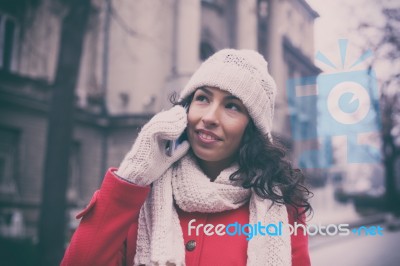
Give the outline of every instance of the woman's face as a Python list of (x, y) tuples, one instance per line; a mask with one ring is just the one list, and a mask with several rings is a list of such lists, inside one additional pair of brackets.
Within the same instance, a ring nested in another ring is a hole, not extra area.
[(238, 98), (227, 92), (214, 87), (205, 87), (197, 89), (194, 95), (188, 113), (188, 122), (187, 133), (190, 144), (195, 155), (204, 162), (209, 162), (216, 163), (222, 167), (227, 167), (235, 158), (239, 149), (244, 132), (249, 122), (249, 116), (247, 110), (243, 104)]

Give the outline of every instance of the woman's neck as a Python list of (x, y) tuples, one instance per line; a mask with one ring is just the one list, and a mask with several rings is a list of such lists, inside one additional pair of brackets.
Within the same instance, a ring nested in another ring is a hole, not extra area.
[(214, 181), (224, 169), (228, 168), (232, 163), (234, 161), (233, 158), (229, 158), (224, 160), (215, 162), (202, 160), (198, 158), (198, 162), (200, 167), (206, 175), (211, 181)]

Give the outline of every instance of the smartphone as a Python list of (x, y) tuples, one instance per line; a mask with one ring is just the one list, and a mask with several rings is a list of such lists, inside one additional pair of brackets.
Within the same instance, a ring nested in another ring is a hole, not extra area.
[[(182, 143), (183, 141), (187, 139), (186, 133), (186, 129), (177, 140), (168, 141), (166, 147), (166, 155), (170, 157), (172, 156), (173, 152), (177, 149), (178, 145)], [(186, 105), (182, 107), (184, 107), (187, 113), (188, 107), (188, 105)]]

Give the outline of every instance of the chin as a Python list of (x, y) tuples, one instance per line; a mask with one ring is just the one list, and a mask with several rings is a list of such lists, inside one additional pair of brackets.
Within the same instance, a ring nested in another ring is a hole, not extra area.
[(214, 163), (221, 162), (232, 161), (233, 160), (232, 156), (221, 156), (221, 154), (217, 154), (215, 151), (209, 150), (204, 150), (200, 148), (192, 147), (193, 154), (200, 160), (205, 162)]
[(194, 148), (192, 148), (193, 154), (199, 159), (205, 161), (213, 161), (213, 157), (214, 157), (212, 153), (204, 151)]
[(204, 150), (200, 148), (201, 149), (193, 147), (192, 148), (193, 154), (199, 159), (203, 161), (211, 162), (215, 162), (221, 160), (218, 156), (216, 156), (215, 152), (211, 151)]

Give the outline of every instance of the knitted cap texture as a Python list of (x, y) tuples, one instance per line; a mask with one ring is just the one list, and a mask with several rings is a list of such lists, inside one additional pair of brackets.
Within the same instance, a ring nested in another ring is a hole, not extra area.
[(255, 51), (248, 50), (223, 49), (214, 54), (201, 64), (197, 71), (193, 74), (191, 78), (180, 94), (180, 99), (185, 98), (191, 94), (197, 89), (204, 86), (215, 87), (228, 92), (240, 99), (246, 107), (253, 121), (262, 134), (272, 142), (272, 127), (274, 111), (274, 104), (277, 90), (275, 82), (268, 72), (268, 64), (262, 55)]

